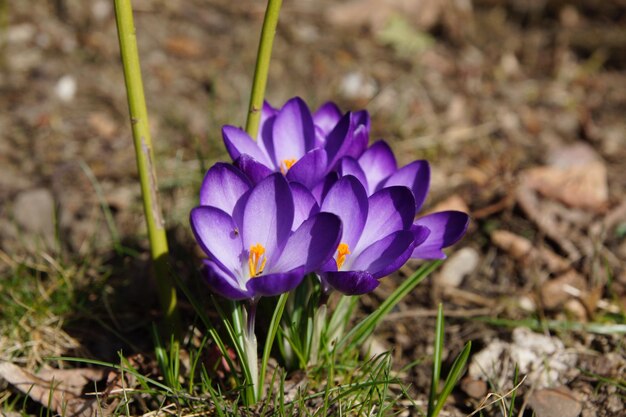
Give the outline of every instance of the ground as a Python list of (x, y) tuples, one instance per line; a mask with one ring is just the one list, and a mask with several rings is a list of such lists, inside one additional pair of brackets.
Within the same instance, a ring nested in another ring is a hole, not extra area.
[[(436, 305), (443, 302), (447, 319), (444, 372), (467, 341), (473, 341), (470, 369), (444, 411), (450, 415), (466, 415), (512, 390), (514, 363), (527, 377), (518, 389), (517, 411), (524, 415), (618, 416), (625, 412), (626, 208), (626, 30), (625, 1), (408, 0), (284, 1), (270, 71), (267, 99), (277, 106), (295, 95), (304, 98), (313, 109), (330, 99), (346, 110), (368, 109), (372, 117), (372, 138), (390, 141), (401, 165), (419, 157), (432, 163), (431, 189), (425, 210), (452, 208), (468, 211), (473, 218), (466, 238), (449, 250), (449, 261), (395, 309), (377, 332), (371, 349), (391, 350), (396, 369), (417, 360), (422, 362), (401, 375), (415, 398), (425, 398), (428, 390)], [(60, 355), (114, 361), (120, 348), (127, 357), (151, 351), (151, 323), (160, 316), (152, 295), (145, 233), (112, 2), (58, 0), (41, 2), (0, 2), (0, 92), (0, 290), (5, 308), (0, 311), (0, 358), (34, 372), (42, 367), (47, 357)], [(135, 18), (164, 213), (167, 221), (174, 268), (184, 281), (200, 281), (196, 268), (200, 257), (186, 221), (204, 171), (215, 161), (227, 159), (219, 130), (224, 123), (243, 126), (265, 2), (213, 0), (134, 0)], [(361, 312), (372, 311), (417, 264), (410, 263), (362, 301)], [(11, 385), (0, 382), (0, 410), (22, 400)], [(182, 314), (193, 322), (192, 307), (182, 298)], [(482, 409), (483, 415), (500, 415), (498, 404)]]

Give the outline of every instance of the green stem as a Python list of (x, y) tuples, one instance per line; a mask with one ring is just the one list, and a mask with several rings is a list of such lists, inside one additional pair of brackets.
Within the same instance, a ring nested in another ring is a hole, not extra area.
[(166, 331), (178, 337), (180, 328), (175, 287), (168, 273), (168, 247), (165, 229), (158, 198), (158, 190), (152, 145), (148, 122), (148, 117), (141, 74), (131, 2), (130, 0), (115, 0), (115, 11), (121, 56), (122, 60), (137, 164), (142, 192), (144, 211), (146, 219), (152, 259), (157, 282), (159, 300), (164, 311)]
[(273, 43), (276, 31), (282, 0), (268, 0), (268, 4), (266, 9), (257, 56), (252, 89), (246, 125), (246, 131), (252, 138), (256, 138), (258, 132), (268, 75)]

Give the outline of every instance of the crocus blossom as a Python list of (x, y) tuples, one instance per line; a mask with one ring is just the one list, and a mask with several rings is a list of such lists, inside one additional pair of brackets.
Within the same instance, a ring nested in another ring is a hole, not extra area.
[(237, 166), (242, 169), (253, 182), (257, 182), (274, 172), (281, 172), (289, 181), (298, 182), (310, 188), (318, 184), (343, 156), (358, 157), (365, 151), (369, 137), (370, 119), (366, 110), (342, 115), (337, 107), (331, 103), (325, 103), (313, 116), (302, 99), (295, 97), (286, 102), (284, 106), (278, 110), (265, 103), (262, 110), (259, 132), (255, 142), (243, 129), (232, 126), (226, 126), (221, 130), (227, 151)]
[(341, 159), (338, 170), (341, 175), (354, 175), (361, 181), (370, 195), (386, 186), (401, 185), (410, 188), (415, 198), (416, 212), (420, 209), (424, 202), (429, 189), (430, 179), (430, 166), (426, 160), (416, 160), (401, 168), (397, 167), (396, 159), (389, 145), (381, 139), (365, 150), (358, 159), (347, 156)]
[(192, 211), (191, 220), (194, 233), (208, 257), (205, 270), (210, 285), (217, 292), (229, 298), (240, 299), (279, 294), (296, 287), (306, 273), (318, 272), (326, 288), (332, 287), (346, 294), (362, 294), (376, 288), (380, 278), (398, 269), (408, 258), (429, 259), (445, 259), (443, 249), (457, 242), (465, 234), (469, 221), (468, 214), (456, 211), (445, 211), (418, 217), (430, 187), (430, 167), (427, 161), (417, 160), (399, 168), (390, 146), (381, 140), (368, 147), (370, 124), (369, 114), (365, 111), (342, 113), (334, 103), (328, 101), (312, 114), (303, 100), (295, 96), (278, 109), (264, 103), (259, 132), (255, 141), (242, 129), (226, 125), (222, 131), (225, 145), (235, 165), (218, 163), (209, 170), (200, 189), (200, 206)]
[(216, 293), (231, 299), (255, 299), (261, 296), (274, 296), (288, 291), (296, 287), (307, 273), (317, 269), (331, 258), (341, 236), (341, 222), (336, 215), (329, 213), (316, 213), (305, 219), (300, 218), (298, 227), (293, 230), (296, 206), (291, 188), (282, 174), (272, 174), (254, 186), (248, 185), (244, 176), (236, 169), (220, 163), (208, 172), (201, 191), (201, 205), (191, 210), (190, 221), (194, 235), (208, 257), (204, 262), (207, 282)]
[(396, 270), (404, 264), (411, 254), (416, 242), (417, 230), (422, 230), (424, 240), (428, 233), (428, 229), (418, 226), (411, 230), (415, 212), (414, 197), (408, 188), (400, 186), (387, 187), (368, 197), (364, 187), (356, 177), (349, 175), (341, 178), (330, 188), (321, 205), (320, 210), (338, 215), (343, 225), (343, 232), (335, 253), (334, 262), (327, 263), (324, 270), (320, 272), (323, 284), (334, 288), (345, 294), (353, 295), (367, 293), (378, 286), (378, 280)]
[[(381, 140), (372, 145), (357, 159), (350, 157), (344, 157), (340, 160), (338, 171), (340, 175), (351, 175), (358, 178), (370, 195), (382, 189), (392, 186), (406, 186), (412, 191), (415, 201), (416, 213), (420, 210), (428, 193), (430, 182), (430, 167), (427, 161), (421, 160), (414, 161), (398, 169), (395, 157), (391, 149), (387, 143)], [(413, 228), (417, 242), (410, 258), (425, 259), (442, 259), (446, 257), (442, 249), (456, 243), (466, 232), (469, 222), (469, 216), (465, 213), (457, 211), (443, 211), (417, 218), (413, 223)], [(428, 230), (428, 234), (424, 238), (424, 230)]]

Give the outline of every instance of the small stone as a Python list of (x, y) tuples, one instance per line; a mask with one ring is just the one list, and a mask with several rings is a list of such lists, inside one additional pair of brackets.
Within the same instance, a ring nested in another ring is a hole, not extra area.
[(22, 24), (13, 25), (9, 26), (6, 32), (6, 40), (8, 44), (24, 44), (30, 42), (34, 37), (37, 31), (36, 27), (29, 23), (20, 23)]
[(65, 102), (69, 102), (73, 100), (77, 90), (77, 84), (76, 80), (73, 76), (69, 75), (65, 75), (59, 79), (55, 87), (55, 91), (58, 98)]
[(96, 134), (101, 136), (105, 138), (111, 138), (117, 133), (118, 127), (115, 121), (107, 113), (101, 112), (91, 113), (88, 117), (88, 122), (89, 126), (93, 129)]
[(577, 299), (571, 299), (564, 303), (563, 309), (570, 315), (574, 317), (578, 322), (587, 322), (588, 320), (587, 314), (587, 310), (581, 301)]
[(111, 1), (101, 0), (97, 0), (92, 4), (91, 9), (92, 16), (98, 21), (104, 21), (108, 19), (112, 14), (113, 9)]
[(615, 395), (611, 395), (608, 397), (607, 406), (607, 410), (611, 411), (615, 415), (620, 415), (620, 411), (621, 412), (624, 410), (625, 406), (624, 402), (620, 398), (620, 396), (613, 394)]
[(465, 247), (452, 254), (442, 268), (439, 278), (436, 282), (440, 285), (452, 287), (458, 287), (461, 283), (464, 277), (472, 273), (477, 268), (480, 258), (480, 256), (476, 250), (470, 247)]
[(582, 406), (580, 402), (569, 389), (563, 386), (555, 389), (543, 389), (535, 391), (529, 398), (529, 404), (537, 417), (552, 417), (556, 416), (563, 417), (575, 417), (579, 416), (582, 410)]
[(42, 242), (51, 248), (55, 241), (55, 208), (53, 196), (49, 190), (41, 188), (22, 192), (18, 194), (14, 202), (13, 209), (14, 218), (19, 227), (26, 233), (23, 236), (27, 245), (32, 249), (37, 248), (37, 244)]
[(366, 76), (359, 72), (351, 72), (344, 76), (341, 82), (341, 93), (345, 98), (354, 100), (358, 99), (367, 100), (371, 99), (376, 93), (378, 89), (375, 81), (370, 77)]
[(481, 399), (486, 395), (487, 391), (487, 384), (485, 381), (469, 377), (465, 377), (461, 382), (461, 389), (469, 396), (475, 399)]

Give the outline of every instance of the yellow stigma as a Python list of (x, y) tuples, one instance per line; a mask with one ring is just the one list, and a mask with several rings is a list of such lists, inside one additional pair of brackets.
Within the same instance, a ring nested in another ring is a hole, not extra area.
[(250, 247), (249, 254), (248, 265), (249, 267), (250, 277), (253, 278), (260, 275), (263, 271), (267, 260), (265, 256), (265, 248), (259, 243)]
[(344, 263), (347, 255), (351, 253), (349, 249), (349, 246), (345, 243), (341, 243), (338, 245), (337, 252), (337, 257), (336, 259), (337, 269), (340, 269)]
[(289, 169), (295, 164), (297, 160), (295, 159), (285, 159), (281, 162), (280, 166), (280, 170), (282, 174), (286, 174)]

